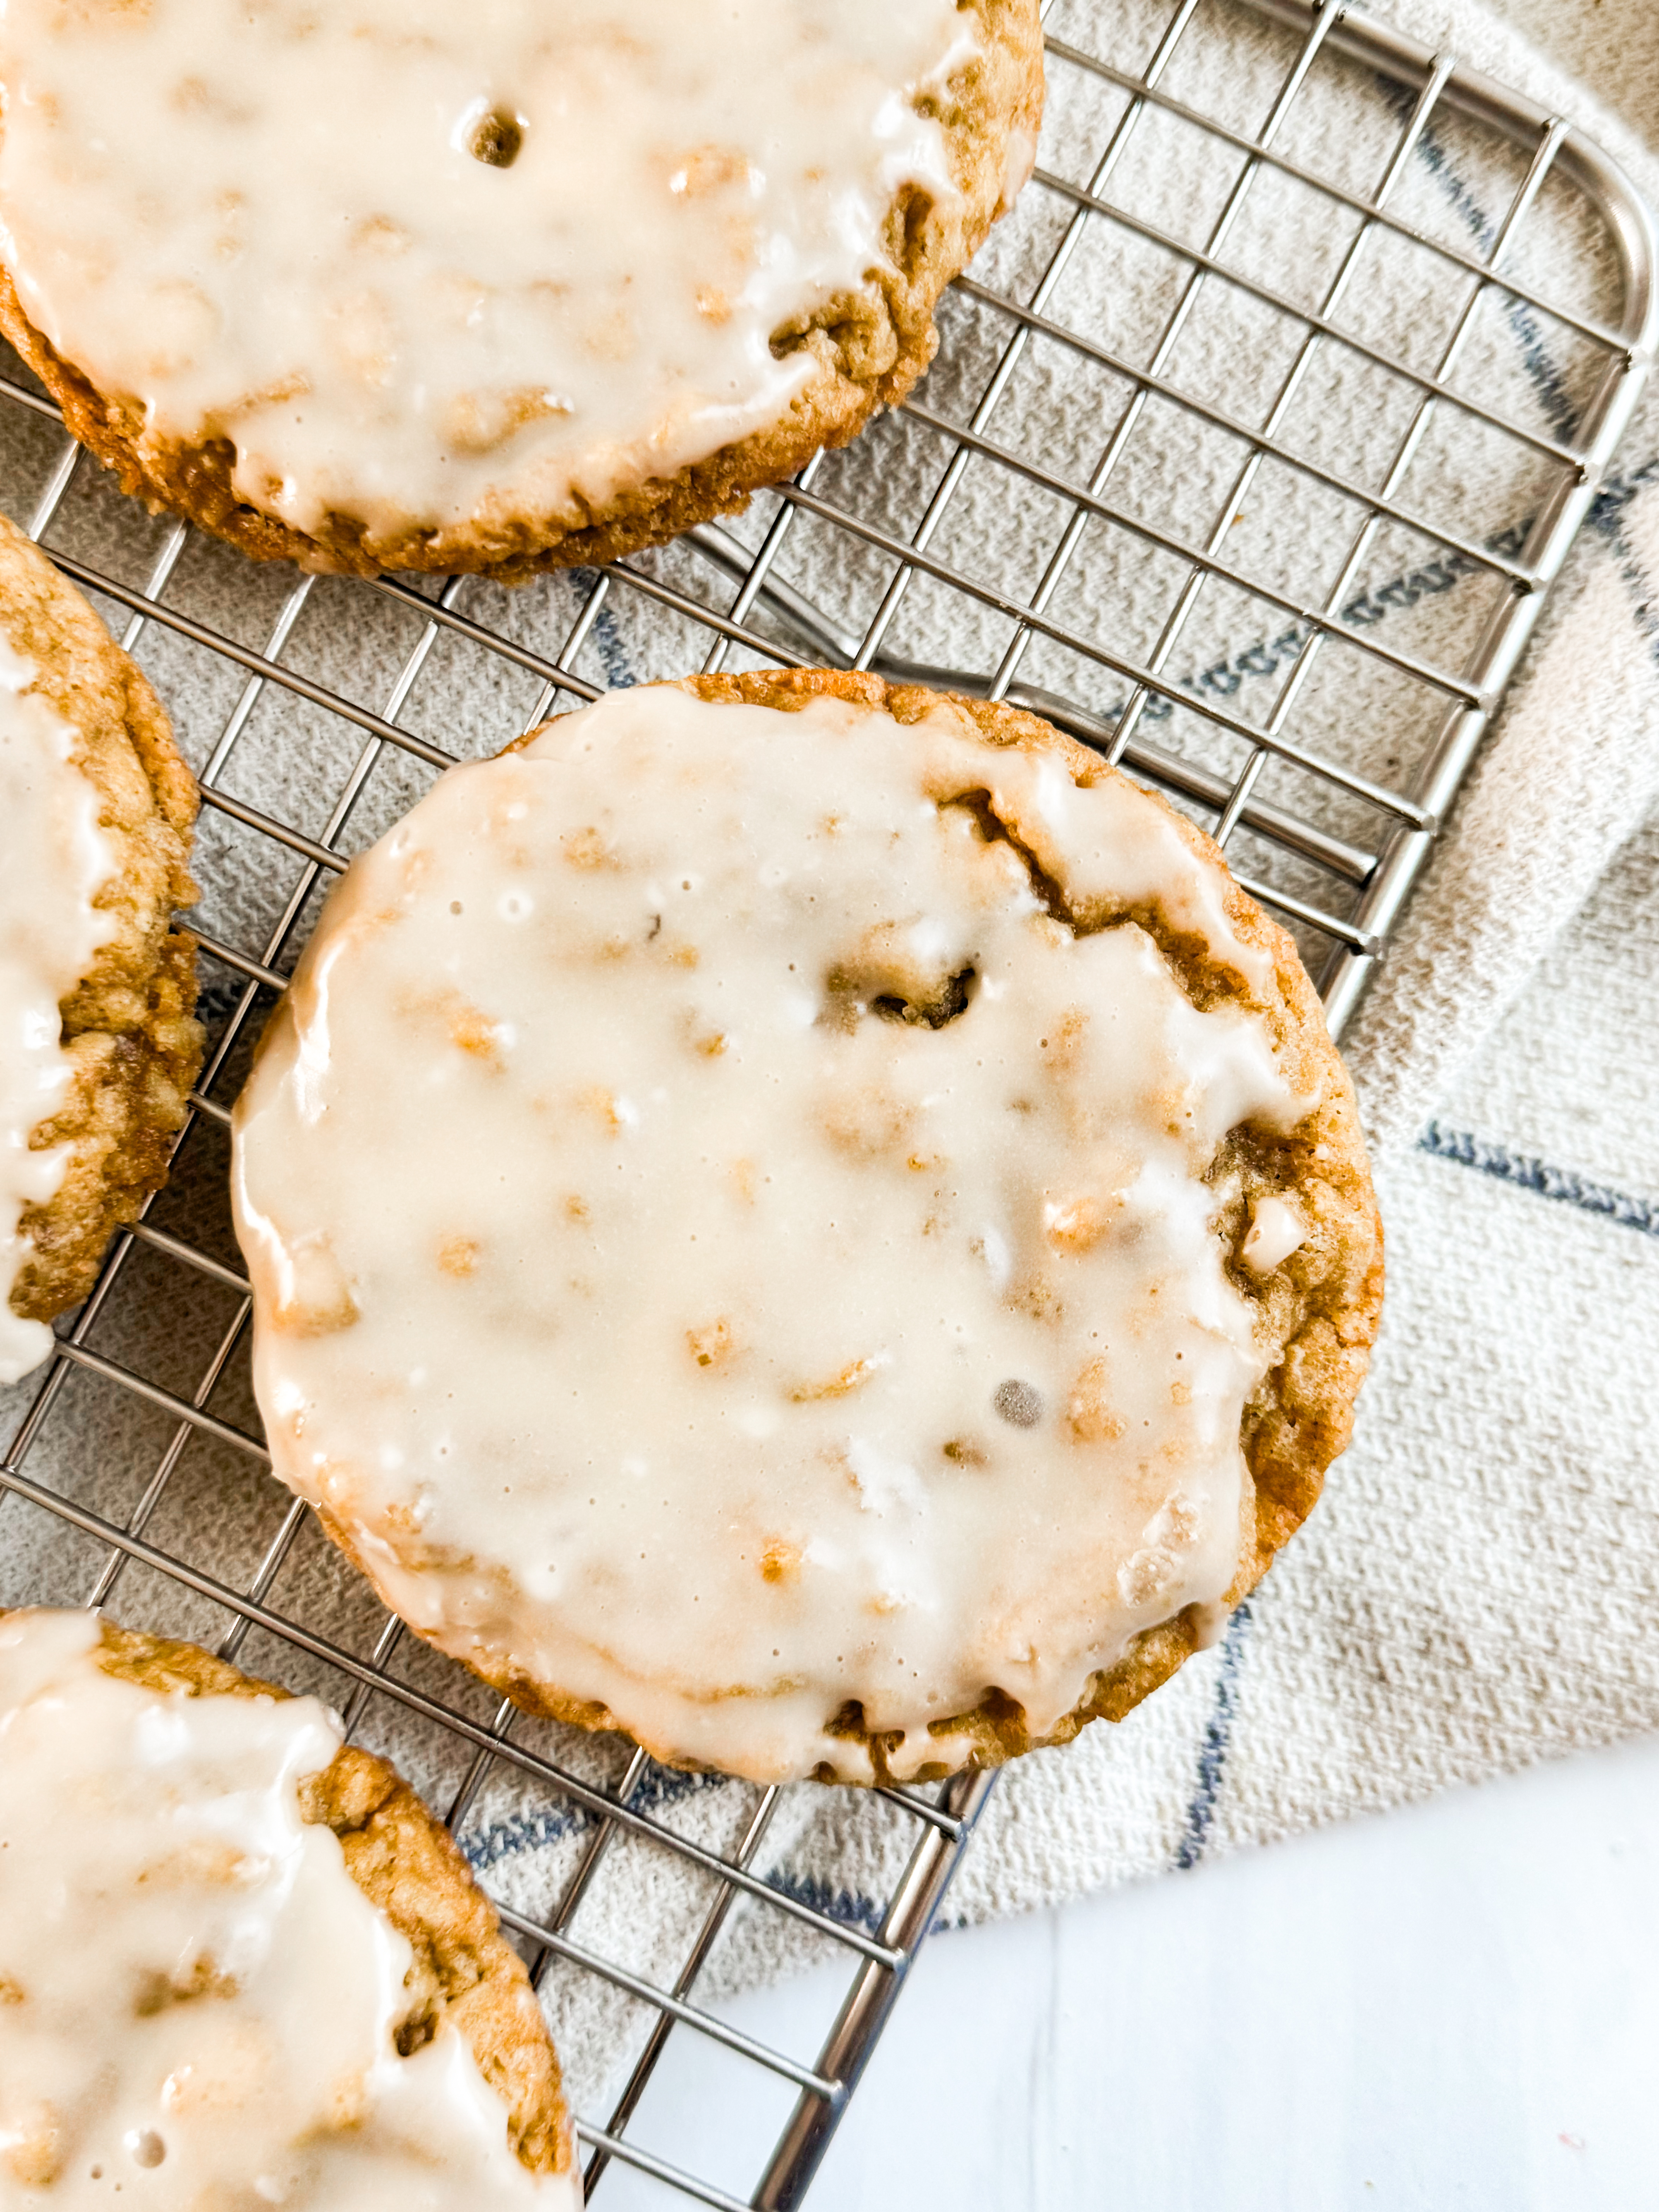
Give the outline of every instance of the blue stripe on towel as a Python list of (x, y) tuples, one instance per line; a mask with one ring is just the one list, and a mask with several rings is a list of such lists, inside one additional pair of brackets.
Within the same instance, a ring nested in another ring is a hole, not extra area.
[(1587, 526), (1607, 537), (1617, 535), (1623, 511), (1639, 493), (1659, 477), (1659, 455), (1641, 465), (1608, 476), (1598, 491), (1587, 514)]
[[(581, 1806), (573, 1804), (497, 1822), (460, 1840), (460, 1848), (476, 1873), (526, 1850), (541, 1848), (597, 1826), (601, 1816)], [(630, 1809), (649, 1813), (674, 1803), (701, 1790), (728, 1787), (727, 1777), (692, 1773), (652, 1765), (647, 1768), (629, 1801)]]
[[(1504, 319), (1519, 342), (1521, 362), (1554, 434), (1570, 439), (1576, 430), (1581, 410), (1570, 388), (1566, 376), (1547, 345), (1538, 314), (1527, 303), (1510, 295), (1503, 309)], [(1415, 156), (1443, 190), (1449, 207), (1468, 230), (1472, 244), (1483, 255), (1490, 251), (1498, 234), (1494, 219), (1459, 172), (1431, 124), (1419, 137)]]
[(775, 1872), (768, 1878), (771, 1886), (784, 1892), (793, 1899), (842, 1923), (860, 1926), (872, 1935), (878, 1933), (884, 1915), (883, 1907), (869, 1897), (844, 1887), (836, 1888), (820, 1876), (796, 1876)]
[(1253, 1618), (1248, 1601), (1235, 1611), (1222, 1644), (1221, 1665), (1213, 1702), (1200, 1753), (1197, 1785), (1187, 1809), (1183, 1832), (1175, 1854), (1174, 1865), (1186, 1870), (1196, 1866), (1203, 1857), (1222, 1784), (1237, 1705), (1237, 1676), (1244, 1642)]
[(1419, 1141), (1419, 1149), (1434, 1157), (1469, 1168), (1532, 1193), (1653, 1237), (1659, 1237), (1659, 1201), (1625, 1193), (1542, 1160), (1431, 1122)]
[[(506, 1860), (549, 1846), (598, 1826), (602, 1816), (582, 1806), (567, 1805), (497, 1822), (460, 1840), (460, 1849), (475, 1873), (480, 1874)], [(877, 1932), (884, 1915), (880, 1903), (851, 1888), (835, 1887), (819, 1876), (793, 1875), (775, 1869), (765, 1877), (769, 1886), (837, 1922)], [(688, 1773), (653, 1765), (647, 1769), (629, 1802), (634, 1810), (652, 1810), (678, 1802), (700, 1790), (730, 1788), (728, 1777)]]
[[(638, 681), (612, 609), (606, 605), (596, 611), (591, 633), (605, 671), (607, 685), (611, 690), (634, 687)], [(584, 603), (600, 581), (597, 570), (577, 568), (570, 575)]]

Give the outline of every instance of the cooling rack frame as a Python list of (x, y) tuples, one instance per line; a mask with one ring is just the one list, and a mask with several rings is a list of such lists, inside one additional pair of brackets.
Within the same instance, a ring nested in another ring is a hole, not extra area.
[[(558, 650), (541, 652), (464, 612), (467, 580), (362, 583), (416, 615), (421, 630), (389, 692), (374, 706), (323, 684), (283, 659), (313, 584), (295, 582), (260, 649), (215, 630), (166, 598), (191, 532), (174, 526), (142, 586), (99, 570), (49, 540), (82, 455), (68, 440), (29, 516), (30, 532), (100, 604), (125, 611), (130, 648), (155, 623), (234, 665), (243, 684), (199, 775), (204, 803), (275, 847), (296, 872), (280, 919), (257, 951), (198, 931), (205, 962), (234, 983), (236, 998), (191, 1102), (191, 1127), (229, 1120), (219, 1082), (246, 1026), (283, 983), (318, 884), (344, 865), (339, 842), (385, 747), (396, 747), (441, 770), (452, 757), (399, 721), (434, 646), (446, 633), (487, 647), (539, 681), (530, 722), (603, 688), (577, 666), (607, 613), (632, 592), (707, 631), (708, 669), (740, 650), (777, 662), (825, 660), (1025, 703), (1197, 811), (1224, 846), (1242, 826), (1347, 885), (1346, 912), (1249, 878), (1256, 896), (1325, 945), (1319, 985), (1334, 1034), (1351, 1016), (1428, 855), (1635, 406), (1652, 356), (1658, 312), (1652, 219), (1621, 171), (1577, 128), (1358, 9), (1309, 0), (1239, 0), (1295, 37), (1279, 97), (1254, 135), (1184, 106), (1163, 82), (1208, 0), (1177, 0), (1151, 54), (1135, 67), (1049, 37), (1050, 69), (1084, 72), (1121, 100), (1086, 182), (1039, 167), (1029, 189), (1070, 210), (1051, 261), (1029, 298), (1008, 297), (970, 272), (958, 289), (1007, 328), (996, 367), (966, 420), (940, 414), (923, 385), (903, 411), (949, 451), (921, 520), (904, 536), (836, 504), (815, 461), (776, 497), (757, 547), (719, 525), (690, 533), (708, 574), (736, 586), (724, 606), (693, 598), (636, 562), (597, 572)], [(590, 2192), (619, 2163), (720, 2212), (800, 2204), (995, 1783), (988, 1774), (879, 1796), (915, 1832), (901, 1877), (868, 1926), (777, 1886), (762, 1856), (779, 1793), (760, 1791), (737, 1846), (724, 1854), (693, 1844), (639, 1802), (650, 1763), (638, 1752), (605, 1789), (510, 1741), (511, 1706), (483, 1723), (392, 1671), (401, 1631), (391, 1619), (368, 1653), (346, 1649), (282, 1611), (272, 1591), (307, 1510), (293, 1503), (246, 1587), (236, 1589), (145, 1535), (183, 1453), (204, 1434), (257, 1466), (260, 1441), (213, 1412), (210, 1402), (247, 1329), (247, 1288), (235, 1268), (159, 1226), (148, 1213), (113, 1243), (94, 1293), (68, 1326), (0, 1469), (0, 1487), (96, 1540), (106, 1554), (87, 1601), (104, 1602), (130, 1562), (142, 1562), (225, 1611), (227, 1657), (258, 1627), (334, 1671), (351, 1729), (376, 1695), (453, 1732), (470, 1757), (446, 1817), (461, 1828), (495, 1760), (509, 1762), (591, 1824), (575, 1874), (550, 1914), (504, 1913), (535, 1966), (599, 1974), (654, 2011), (655, 2025), (604, 2120), (580, 2120)], [(1452, 558), (1489, 568), (1501, 588), (1474, 645), (1456, 669), (1432, 672), (1445, 702), (1435, 738), (1398, 789), (1325, 763), (1317, 770), (1378, 811), (1382, 832), (1369, 847), (1267, 800), (1256, 787), (1270, 759), (1300, 759), (1292, 726), (1297, 696), (1322, 643), (1334, 637), (1404, 663), (1411, 658), (1355, 632), (1343, 604), (1371, 538), (1363, 533), (1322, 605), (1277, 599), (1302, 641), (1272, 714), (1257, 724), (1193, 696), (1171, 659), (1199, 596), (1233, 576), (1222, 545), (1226, 520), (1269, 464), (1322, 473), (1279, 434), (1304, 373), (1322, 347), (1352, 345), (1338, 312), (1368, 243), (1384, 230), (1439, 258), (1463, 303), (1433, 370), (1389, 362), (1419, 394), (1411, 428), (1381, 486), (1345, 483), (1375, 530), (1402, 513), (1395, 494), (1436, 412), (1473, 404), (1455, 380), (1460, 349), (1481, 301), (1494, 293), (1552, 313), (1551, 303), (1503, 274), (1504, 262), (1550, 173), (1566, 177), (1604, 225), (1618, 258), (1624, 304), (1616, 322), (1561, 319), (1607, 358), (1571, 435), (1525, 434), (1556, 471), (1518, 544), (1496, 549), (1430, 529)], [(704, 2033), (795, 2087), (793, 2112), (747, 2198), (684, 2171), (628, 2131), (674, 2028)], [(695, 1985), (737, 1905), (792, 1914), (847, 1957), (851, 1978), (838, 2017), (811, 2063), (757, 2045), (696, 1999)], [(667, 1987), (599, 1954), (572, 1932), (580, 1906), (617, 1838), (675, 1852), (715, 1884), (696, 1939)], [(76, 1370), (141, 1397), (173, 1420), (172, 1440), (121, 1522), (32, 1475), (28, 1455)], [(1194, 544), (1126, 516), (1111, 499), (1113, 473), (1143, 409), (1154, 402), (1189, 409), (1238, 439), (1246, 456), (1210, 540)], [(1297, 319), (1305, 333), (1286, 386), (1263, 422), (1242, 422), (1173, 382), (1167, 363), (1202, 287), (1241, 283)], [(113, 1360), (94, 1340), (140, 1247), (213, 1278), (240, 1304), (190, 1397)], [(266, 686), (279, 687), (356, 728), (362, 745), (319, 836), (267, 815), (221, 781)], [(1077, 240), (1103, 222), (1158, 245), (1192, 272), (1150, 358), (1128, 360), (1048, 312)], [(1111, 371), (1130, 395), (1086, 484), (1051, 471), (999, 435), (999, 411), (1025, 349), (1041, 342), (1081, 352)], [(1138, 656), (1073, 633), (1054, 613), (1055, 593), (1091, 517), (1109, 516), (1189, 568), (1156, 647)], [(1520, 147), (1526, 166), (1510, 208), (1486, 240), (1464, 247), (1413, 228), (1389, 203), (1433, 117), (1467, 118)], [(1036, 590), (1021, 599), (952, 567), (931, 549), (966, 470), (975, 463), (1008, 469), (1072, 507)], [(1248, 284), (1226, 261), (1229, 232), (1258, 174), (1271, 169), (1321, 192), (1358, 227), (1317, 310)], [(1276, 144), (1317, 58), (1328, 48), (1399, 91), (1401, 122), (1394, 157), (1369, 195), (1311, 174)], [(1113, 176), (1143, 116), (1157, 112), (1212, 133), (1242, 164), (1203, 246), (1164, 236), (1110, 200)], [(903, 596), (919, 576), (969, 594), (1008, 626), (993, 666), (956, 669), (903, 658), (889, 642)], [(813, 599), (783, 573), (788, 533), (803, 514), (851, 532), (892, 571), (873, 614), (861, 624)], [(1020, 676), (1034, 637), (1056, 639), (1111, 674), (1122, 692), (1113, 714)], [(1247, 757), (1226, 778), (1157, 740), (1148, 712), (1161, 702), (1206, 714), (1243, 741)], [(6, 379), (0, 404), (56, 414), (40, 391)]]

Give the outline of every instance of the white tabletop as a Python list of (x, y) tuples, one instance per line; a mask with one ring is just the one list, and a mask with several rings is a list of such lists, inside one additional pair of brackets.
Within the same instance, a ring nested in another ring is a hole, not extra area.
[[(1461, 2207), (1468, 2212), (1634, 2212), (1659, 2204), (1659, 1741), (1561, 1764), (1012, 1923), (937, 1936), (923, 1954), (811, 2195), (809, 2212), (884, 2212), (957, 2205), (972, 2212), (1329, 2212)], [(683, 2031), (632, 2134), (708, 2176), (746, 2191), (782, 2106), (757, 2094), (752, 2069)], [(824, 1975), (762, 1991), (722, 2008), (742, 2028), (810, 2059), (842, 1978)], [(686, 2201), (614, 2169), (598, 2196), (613, 2212)]]

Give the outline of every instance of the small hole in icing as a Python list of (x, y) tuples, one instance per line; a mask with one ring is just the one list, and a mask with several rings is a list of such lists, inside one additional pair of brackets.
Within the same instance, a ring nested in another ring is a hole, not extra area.
[(512, 167), (522, 149), (525, 128), (523, 119), (501, 109), (495, 109), (482, 116), (474, 127), (467, 146), (472, 157), (486, 166), (504, 169)]
[(918, 1006), (896, 994), (882, 994), (869, 1001), (870, 1011), (880, 1018), (937, 1030), (958, 1018), (974, 999), (979, 979), (976, 970), (969, 967), (947, 980), (933, 1000)]
[(154, 2168), (162, 2163), (167, 2154), (165, 2142), (154, 2130), (131, 2130), (124, 2138), (125, 2146), (137, 2164), (143, 2168)]

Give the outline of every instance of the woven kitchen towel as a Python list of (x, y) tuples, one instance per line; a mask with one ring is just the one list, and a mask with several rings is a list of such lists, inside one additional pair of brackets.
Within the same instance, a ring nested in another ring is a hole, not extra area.
[[(1659, 1083), (1648, 1011), (1659, 990), (1652, 804), (1659, 780), (1659, 403), (1639, 411), (1441, 852), (1351, 1034), (1391, 1240), (1389, 1314), (1358, 1437), (1315, 1518), (1225, 1638), (1126, 1723), (1022, 1763), (1003, 1778), (949, 1905), (963, 1919), (1017, 1911), (1659, 1723), (1659, 1655), (1649, 1627), (1659, 1553), (1651, 1352), (1659, 1329)], [(493, 750), (538, 710), (538, 679), (447, 635), (423, 648), (418, 617), (359, 586), (324, 580), (283, 613), (294, 578), (193, 540), (172, 582), (173, 600), (200, 620), (287, 661), (456, 753)], [(202, 1436), (178, 1455), (166, 1413), (79, 1370), (13, 1446), (27, 1476), (122, 1522), (158, 1487), (145, 1536), (212, 1575), (246, 1587), (281, 1528), (287, 1500), (240, 1455)], [(194, 763), (250, 805), (322, 836), (362, 733), (272, 688), (239, 706), (239, 673), (154, 624), (138, 641)], [(536, 1911), (562, 1893), (594, 1831), (590, 1816), (498, 1769), (471, 1796), (456, 1743), (377, 1699), (362, 1723), (441, 1806), (465, 1796), (462, 1841), (495, 1893)], [(904, 1818), (852, 1793), (785, 1792), (753, 1863), (781, 1888), (854, 1923), (872, 1923), (910, 1839)], [(188, 1398), (236, 1310), (234, 1294), (141, 1248), (95, 1327), (94, 1348)], [(648, 1844), (623, 1840), (607, 1857), (571, 1926), (574, 1939), (657, 1981), (672, 1978), (708, 1905), (708, 1886)], [(1403, 532), (1382, 532), (1353, 585), (1351, 618), (1409, 651), (1455, 655), (1484, 619), (1486, 581)], [(1631, 130), (1475, 0), (1399, 0), (1395, 19), (1582, 123), (1658, 198), (1659, 167)], [(1296, 46), (1228, 0), (1205, 0), (1168, 87), (1248, 132), (1261, 126)], [(1437, 117), (1398, 191), (1401, 212), (1463, 245), (1488, 246), (1519, 173), (1511, 151)], [(1538, 429), (1570, 422), (1588, 374), (1566, 332), (1514, 303), (1497, 303), (1473, 331), (1467, 374)], [(1095, 225), (1050, 312), (1143, 356), (1176, 300), (1170, 259)], [(1091, 474), (1112, 410), (1086, 363), (1034, 346), (994, 428), (1074, 482)], [(932, 550), (1029, 594), (1065, 510), (980, 468), (967, 474)], [(1206, 532), (1238, 455), (1151, 409), (1113, 480), (1113, 495), (1187, 537)], [(1438, 418), (1401, 492), (1494, 547), (1515, 546), (1533, 493), (1511, 465)], [(1051, 606), (1059, 621), (1145, 653), (1168, 605), (1169, 573), (1119, 532), (1089, 535)], [(1634, 115), (1659, 111), (1659, 49), (1644, 0), (1528, 0), (1534, 22)], [(1366, 189), (1380, 176), (1407, 111), (1349, 70), (1314, 71), (1284, 141), (1299, 159)], [(1297, 706), (1299, 736), (1381, 776), (1425, 732), (1381, 675), (1330, 653)], [(1194, 696), (1247, 706), (1307, 641), (1236, 597), (1208, 594), (1182, 640), (1179, 679)], [(255, 949), (280, 925), (295, 881), (289, 858), (217, 811), (199, 838), (205, 929)], [(1190, 390), (1243, 410), (1285, 368), (1283, 319), (1207, 295), (1169, 370)], [(1322, 359), (1294, 434), (1316, 458), (1381, 479), (1403, 426), (1395, 399), (1352, 358)], [(1201, 236), (1234, 180), (1183, 130), (1148, 114), (1113, 185), (1167, 230)], [(1313, 593), (1346, 516), (1285, 484), (1243, 514), (1228, 556), (1287, 592)], [(905, 532), (917, 522), (939, 454), (914, 422), (885, 422), (827, 464), (820, 485)], [(579, 2102), (589, 2110), (653, 2016), (595, 1978), (561, 1966), (547, 1990)], [(48, 1514), (14, 1499), (0, 1510), (0, 1601), (85, 1600), (106, 1555)], [(580, 666), (600, 684), (683, 672), (708, 642), (662, 605), (612, 588), (588, 628)], [(1281, 178), (1261, 174), (1228, 249), (1239, 266), (1281, 283), (1290, 246), (1311, 299), (1346, 245)], [(47, 543), (142, 582), (167, 535), (83, 465), (58, 506)], [(362, 1583), (307, 1526), (271, 1589), (271, 1603), (356, 1650), (370, 1650), (382, 1619)], [(1348, 302), (1355, 328), (1425, 366), (1446, 335), (1447, 294), (1380, 244), (1376, 274)], [(1548, 295), (1605, 307), (1609, 280), (1567, 191), (1546, 187), (1516, 270)], [(995, 665), (1001, 618), (921, 581), (900, 606), (890, 649), (944, 667)], [(844, 536), (801, 518), (781, 570), (819, 604), (868, 616), (885, 571)], [(755, 1814), (750, 1789), (651, 1771), (638, 1802), (713, 1849), (734, 1849)], [(773, 1912), (741, 1907), (705, 1969), (699, 1996), (804, 1964), (823, 1944)], [(1149, 55), (1170, 9), (1147, 0), (1056, 0), (1050, 29), (1132, 68)], [(155, 1218), (231, 1261), (218, 1133), (203, 1128)], [(559, 576), (513, 595), (471, 586), (462, 607), (542, 650), (562, 638), (592, 580)], [(1119, 110), (1097, 84), (1057, 70), (1043, 161), (1085, 179)], [(165, 1577), (129, 1567), (111, 1597), (118, 1618), (215, 1639), (225, 1616)], [(924, 399), (951, 413), (988, 368), (995, 325), (958, 295)], [(987, 279), (1028, 294), (1065, 213), (1032, 193), (986, 250)], [(0, 414), (0, 501), (27, 521), (57, 462), (50, 424)], [(390, 750), (373, 763), (343, 842), (375, 836), (430, 780), (420, 763)], [(617, 1745), (526, 1723), (519, 1734), (601, 1784), (622, 1771)], [(1022, 673), (1109, 710), (1097, 673), (1039, 640)], [(349, 1685), (255, 1635), (241, 1661), (343, 1702)], [(493, 1700), (419, 1649), (402, 1656), (411, 1680), (489, 1720)], [(702, 592), (708, 573), (678, 548), (641, 563), (668, 586)], [(1203, 752), (1203, 730), (1161, 707), (1143, 726), (1170, 750)], [(211, 1402), (222, 1419), (252, 1424), (244, 1370), (233, 1360)], [(12, 1436), (33, 1400), (27, 1383), (0, 1403), (0, 1435)], [(210, 969), (208, 1009), (222, 1022), (240, 988)]]

